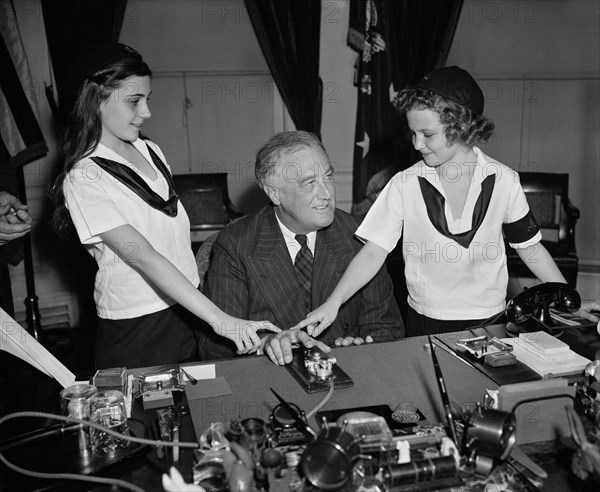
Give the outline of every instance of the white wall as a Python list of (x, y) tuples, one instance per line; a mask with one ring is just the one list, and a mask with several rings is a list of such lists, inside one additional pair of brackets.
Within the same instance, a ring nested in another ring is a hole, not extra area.
[[(161, 146), (175, 174), (218, 172), (227, 172), (230, 195), (235, 206), (245, 213), (255, 211), (267, 201), (256, 185), (253, 162), (256, 151), (275, 131), (275, 91), (273, 81), (255, 36), (242, 0), (227, 0), (220, 2), (201, 0), (152, 0), (129, 2), (119, 40), (136, 48), (141, 53), (153, 72), (151, 108), (153, 115), (144, 125), (143, 132)], [(186, 111), (186, 96), (189, 103)]]
[(471, 72), (483, 88), (486, 99), (485, 113), (495, 121), (497, 128), (494, 138), (483, 148), (488, 154), (518, 171), (569, 173), (569, 195), (573, 204), (581, 210), (581, 217), (576, 226), (576, 245), (580, 262), (580, 271), (577, 286), (584, 298), (597, 300), (600, 296), (600, 175), (600, 4), (593, 0), (554, 0), (550, 1), (506, 0), (466, 0), (461, 15), (447, 64), (460, 66)]
[[(242, 212), (253, 212), (265, 203), (263, 193), (257, 191), (253, 174), (253, 158), (258, 147), (275, 132), (293, 128), (293, 124), (283, 109), (265, 61), (251, 26), (243, 0), (224, 0), (217, 2), (205, 0), (148, 0), (129, 3), (120, 39), (139, 50), (153, 70), (152, 118), (144, 125), (144, 132), (161, 145), (175, 173), (202, 172), (228, 172), (231, 199)], [(355, 53), (345, 45), (350, 3), (345, 0), (327, 0), (323, 2), (321, 19), (321, 77), (323, 81), (323, 141), (337, 170), (337, 195), (339, 208), (350, 211), (354, 124), (356, 112), (356, 90), (352, 84)], [(184, 73), (187, 81), (187, 94), (194, 105), (188, 112), (188, 128), (183, 127)]]
[(322, 5), (320, 72), (323, 85), (322, 140), (336, 169), (337, 182), (336, 189), (338, 207), (349, 212), (352, 204), (352, 176), (357, 96), (357, 91), (353, 84), (355, 52), (346, 46), (346, 40), (349, 18), (349, 2), (345, 0), (323, 0)]

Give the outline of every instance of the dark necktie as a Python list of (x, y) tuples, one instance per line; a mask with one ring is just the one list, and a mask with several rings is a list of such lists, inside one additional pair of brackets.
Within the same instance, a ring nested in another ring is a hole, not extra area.
[(305, 302), (306, 313), (307, 312), (311, 311), (311, 292), (312, 276), (313, 256), (307, 244), (307, 235), (296, 235), (295, 238), (297, 242), (302, 246), (296, 256), (294, 263), (298, 279), (301, 285)]

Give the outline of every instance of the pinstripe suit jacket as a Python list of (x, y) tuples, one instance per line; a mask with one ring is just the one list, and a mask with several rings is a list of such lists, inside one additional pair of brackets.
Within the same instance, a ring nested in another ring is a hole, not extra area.
[[(272, 206), (268, 205), (256, 214), (242, 218), (224, 228), (218, 235), (213, 248), (213, 255), (203, 292), (226, 313), (243, 319), (268, 320), (282, 329), (290, 328), (306, 317), (300, 285)], [(384, 265), (375, 278), (342, 306), (334, 323), (318, 337), (329, 346), (339, 336), (372, 336), (376, 342), (404, 337), (404, 325), (393, 294), (393, 285)], [(363, 245), (353, 236), (361, 218), (336, 209), (333, 224), (317, 233), (313, 265), (312, 304), (315, 308), (322, 304), (333, 290), (350, 262)], [(229, 358), (235, 356), (235, 345), (227, 339), (214, 335), (211, 330), (204, 330), (199, 345), (202, 359)]]

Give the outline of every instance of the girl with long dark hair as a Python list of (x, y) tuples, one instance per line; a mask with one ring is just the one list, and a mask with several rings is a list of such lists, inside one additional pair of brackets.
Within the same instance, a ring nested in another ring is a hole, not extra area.
[(56, 205), (54, 221), (59, 231), (65, 231), (72, 222), (82, 243), (98, 264), (94, 295), (99, 318), (95, 347), (97, 368), (122, 366), (137, 367), (177, 363), (197, 358), (196, 330), (201, 325), (194, 315), (206, 321), (216, 333), (234, 341), (239, 353), (251, 353), (259, 347), (260, 341), (256, 331), (262, 329), (278, 331), (271, 323), (246, 321), (229, 316), (218, 308), (197, 289), (199, 281), (195, 259), (191, 249), (189, 219), (175, 192), (170, 170), (160, 149), (155, 143), (139, 137), (143, 122), (151, 116), (148, 103), (151, 92), (151, 72), (139, 53), (126, 45), (115, 43), (102, 43), (86, 50), (74, 67), (71, 77), (79, 89), (68, 121), (59, 155), (64, 166), (54, 186)]

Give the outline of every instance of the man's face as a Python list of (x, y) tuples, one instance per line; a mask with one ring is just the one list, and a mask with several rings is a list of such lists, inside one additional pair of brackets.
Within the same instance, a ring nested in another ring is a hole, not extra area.
[(277, 216), (286, 227), (296, 234), (306, 234), (329, 226), (333, 222), (335, 206), (335, 190), (333, 174), (333, 169), (327, 157), (320, 149), (310, 148), (303, 148), (292, 153), (281, 155), (275, 169), (275, 174), (270, 180), (270, 184), (265, 186), (265, 190), (271, 200), (276, 207)]

